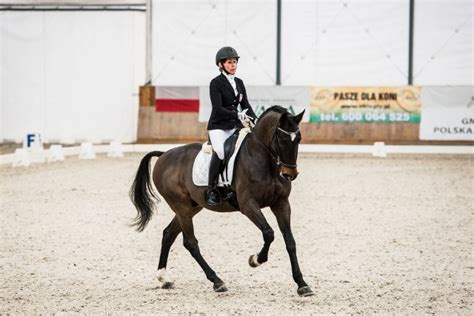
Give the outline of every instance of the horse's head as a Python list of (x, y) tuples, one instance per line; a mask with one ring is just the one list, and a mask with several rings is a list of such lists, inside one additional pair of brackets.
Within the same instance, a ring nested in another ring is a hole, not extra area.
[(298, 176), (297, 165), (298, 147), (301, 140), (301, 134), (299, 128), (299, 124), (303, 118), (304, 111), (295, 116), (291, 115), (286, 109), (278, 106), (274, 106), (266, 111), (260, 118), (255, 130), (257, 136), (268, 148), (279, 169), (280, 175), (289, 180), (293, 180)]

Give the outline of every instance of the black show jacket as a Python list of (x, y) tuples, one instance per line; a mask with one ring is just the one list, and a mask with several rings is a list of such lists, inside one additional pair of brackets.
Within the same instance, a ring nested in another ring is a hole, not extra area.
[(235, 76), (235, 79), (238, 94), (235, 96), (234, 90), (230, 83), (224, 74), (220, 74), (210, 82), (210, 95), (212, 106), (212, 111), (208, 123), (207, 130), (220, 129), (225, 130), (229, 130), (235, 127), (241, 128), (242, 126), (237, 114), (238, 112), (237, 107), (240, 100), (240, 103), (242, 110), (248, 109), (247, 115), (256, 118), (256, 116), (248, 101), (245, 87), (243, 81)]

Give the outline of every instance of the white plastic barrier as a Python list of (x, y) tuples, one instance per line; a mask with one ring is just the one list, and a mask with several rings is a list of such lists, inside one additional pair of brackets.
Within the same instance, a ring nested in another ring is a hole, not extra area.
[(81, 150), (79, 155), (79, 159), (95, 159), (96, 157), (95, 151), (92, 143), (88, 142), (83, 142), (81, 145)]
[[(434, 145), (384, 145), (386, 155), (391, 154), (465, 154), (474, 155), (474, 146)], [(323, 145), (303, 144), (299, 146), (299, 153), (322, 153), (341, 154), (365, 154), (372, 155), (374, 149), (374, 145)], [(153, 151), (166, 151), (184, 144), (123, 144), (121, 150), (125, 153), (143, 153)], [(12, 154), (0, 155), (0, 164), (10, 164), (21, 161), (26, 161), (27, 158), (19, 159), (21, 151)], [(81, 152), (81, 146), (75, 146), (73, 147), (67, 147), (63, 148), (63, 152), (64, 156), (78, 156)], [(95, 153), (100, 154), (107, 153), (111, 150), (109, 145), (99, 145), (94, 147)]]
[(372, 152), (372, 156), (377, 157), (384, 157), (388, 156), (386, 154), (385, 143), (383, 142), (375, 142), (373, 146)]
[(109, 149), (107, 155), (109, 157), (115, 158), (119, 158), (124, 156), (123, 152), (122, 145), (121, 143), (117, 141), (114, 141), (110, 143)]
[(63, 150), (62, 145), (51, 145), (48, 151), (47, 160), (48, 162), (63, 161), (65, 160), (65, 158)]
[(13, 167), (24, 166), (28, 166), (32, 163), (31, 158), (29, 150), (25, 148), (18, 148), (20, 149), (16, 149), (14, 154), (13, 155), (13, 161), (12, 165)]

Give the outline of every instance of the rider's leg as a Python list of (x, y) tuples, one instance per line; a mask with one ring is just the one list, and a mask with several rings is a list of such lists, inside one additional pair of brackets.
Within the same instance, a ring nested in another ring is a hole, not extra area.
[(222, 170), (221, 170), (222, 161), (224, 158), (224, 143), (226, 139), (232, 135), (235, 131), (235, 129), (229, 130), (219, 130), (209, 130), (209, 137), (214, 151), (211, 159), (210, 166), (208, 184), (207, 197), (207, 201), (209, 205), (217, 205), (221, 203), (221, 200), (218, 192), (216, 188), (217, 186), (219, 174)]
[(217, 188), (218, 179), (220, 171), (221, 161), (218, 156), (215, 152), (213, 152), (210, 164), (209, 170), (209, 174), (207, 194), (207, 201), (209, 205), (220, 205), (221, 201)]

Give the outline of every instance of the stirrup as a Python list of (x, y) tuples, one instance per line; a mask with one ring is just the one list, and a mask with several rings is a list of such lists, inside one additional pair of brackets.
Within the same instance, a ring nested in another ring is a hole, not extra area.
[(212, 188), (207, 190), (207, 201), (208, 205), (213, 206), (220, 205), (221, 203), (221, 199), (219, 194), (216, 188)]

